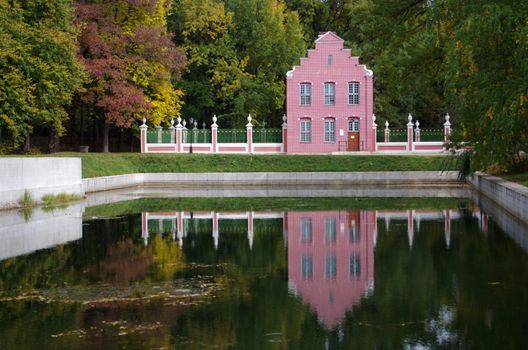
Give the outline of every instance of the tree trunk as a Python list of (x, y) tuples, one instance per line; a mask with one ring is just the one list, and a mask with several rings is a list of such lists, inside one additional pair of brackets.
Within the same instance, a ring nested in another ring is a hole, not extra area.
[(96, 121), (95, 119), (93, 123), (94, 127), (94, 131), (93, 146), (93, 150), (95, 151), (99, 151), (99, 147), (98, 149), (99, 143), (99, 127), (97, 119)]
[(31, 135), (27, 134), (24, 141), (23, 149), (24, 153), (29, 153), (30, 149), (30, 136)]
[(108, 153), (109, 151), (109, 129), (110, 125), (109, 124), (105, 122), (104, 126), (103, 135), (103, 151), (104, 153)]
[(81, 104), (80, 109), (80, 128), (79, 132), (80, 136), (80, 146), (84, 146), (84, 106), (85, 105)]
[(131, 127), (127, 130), (129, 130), (129, 138), (130, 148), (130, 152), (134, 152), (134, 137), (132, 127)]
[(48, 141), (48, 152), (50, 153), (54, 153), (58, 152), (59, 148), (60, 139), (59, 138), (57, 130), (53, 127), (52, 127), (50, 131), (50, 133)]

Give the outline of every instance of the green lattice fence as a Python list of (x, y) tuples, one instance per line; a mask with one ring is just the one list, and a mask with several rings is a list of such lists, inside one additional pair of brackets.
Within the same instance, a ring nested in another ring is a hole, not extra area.
[(281, 143), (282, 141), (282, 129), (253, 129), (253, 143)]
[(183, 130), (182, 133), (182, 137), (183, 143), (211, 143), (211, 132), (210, 130), (202, 129), (197, 129), (195, 130)]
[(429, 141), (429, 142), (434, 141), (444, 141), (444, 130), (442, 129), (421, 129), (420, 132), (420, 141), (426, 142)]
[(218, 130), (218, 143), (246, 143), (247, 141), (247, 131), (245, 130), (240, 130), (233, 129), (229, 130)]

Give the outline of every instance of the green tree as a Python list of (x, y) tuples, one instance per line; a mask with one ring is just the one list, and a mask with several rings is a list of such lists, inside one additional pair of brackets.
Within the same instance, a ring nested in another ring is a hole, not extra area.
[(14, 1), (0, 0), (0, 129), (5, 128), (7, 137), (12, 145), (19, 145), (25, 136), (29, 141), (29, 136), (35, 127), (50, 130), (50, 149), (54, 151), (59, 136), (65, 132), (64, 123), (68, 116), (64, 108), (70, 104), (73, 95), (80, 87), (85, 77), (84, 72), (76, 57), (76, 29), (72, 23), (71, 2), (67, 0), (51, 1), (40, 0), (28, 1)]

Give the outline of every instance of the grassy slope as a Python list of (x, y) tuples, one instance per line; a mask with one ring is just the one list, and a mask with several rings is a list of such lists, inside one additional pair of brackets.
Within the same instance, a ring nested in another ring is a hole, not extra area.
[(313, 155), (236, 155), (218, 154), (214, 155), (202, 154), (150, 154), (128, 153), (110, 153), (106, 154), (96, 153), (83, 154), (79, 153), (58, 153), (53, 156), (72, 157), (81, 157), (83, 162), (83, 178), (131, 173), (152, 172), (265, 172), (330, 171), (431, 171), (442, 170), (446, 165), (446, 157), (438, 156), (410, 156), (369, 155), (347, 156)]

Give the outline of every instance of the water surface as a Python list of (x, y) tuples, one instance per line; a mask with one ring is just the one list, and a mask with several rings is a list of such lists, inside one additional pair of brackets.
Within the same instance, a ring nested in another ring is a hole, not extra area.
[(380, 199), (332, 198), (265, 199), (143, 199), (84, 209), (76, 206), (45, 212), (39, 209), (27, 215), (3, 216), (0, 231), (0, 335), (2, 349), (143, 348), (286, 349), (459, 348), (525, 348), (528, 338), (525, 321), (528, 311), (528, 257), (525, 251), (496, 224), (496, 220), (466, 199)]

